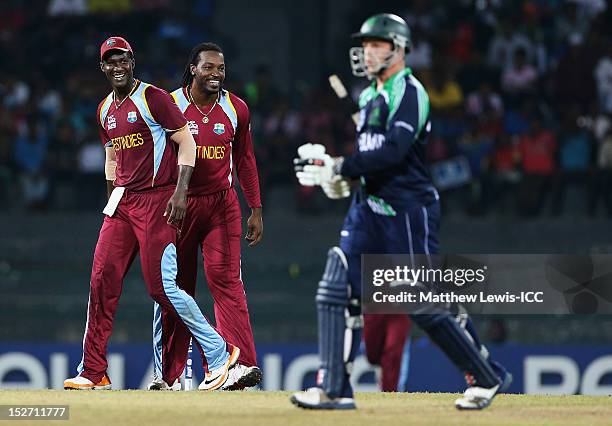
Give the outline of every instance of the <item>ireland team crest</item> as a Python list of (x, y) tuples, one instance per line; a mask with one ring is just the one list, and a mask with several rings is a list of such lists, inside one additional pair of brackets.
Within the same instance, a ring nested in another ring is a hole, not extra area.
[(225, 129), (224, 130), (225, 125), (222, 123), (215, 123), (213, 128), (213, 132), (218, 135), (222, 135), (224, 133)]
[(127, 116), (127, 120), (129, 123), (133, 123), (136, 122), (137, 118), (136, 112), (134, 111), (130, 111)]

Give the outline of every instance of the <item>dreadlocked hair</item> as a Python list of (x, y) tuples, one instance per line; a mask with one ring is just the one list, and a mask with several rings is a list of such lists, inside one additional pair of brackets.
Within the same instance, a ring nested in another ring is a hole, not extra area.
[(212, 51), (223, 53), (223, 52), (220, 46), (214, 43), (210, 42), (205, 42), (197, 45), (192, 49), (189, 58), (188, 62), (185, 68), (182, 80), (182, 87), (189, 87), (193, 80), (193, 76), (190, 68), (192, 64), (197, 66), (199, 59), (199, 55), (201, 52)]

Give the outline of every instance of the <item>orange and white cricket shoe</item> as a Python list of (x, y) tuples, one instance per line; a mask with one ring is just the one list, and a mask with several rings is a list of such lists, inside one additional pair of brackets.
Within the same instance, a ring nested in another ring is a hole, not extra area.
[(205, 374), (205, 379), (201, 383), (198, 388), (200, 390), (210, 391), (218, 389), (225, 384), (229, 376), (229, 371), (236, 363), (240, 354), (240, 350), (238, 347), (231, 345), (232, 349), (227, 361), (222, 366), (210, 371)]
[(102, 379), (98, 383), (94, 383), (90, 380), (78, 374), (76, 377), (64, 380), (64, 390), (110, 390), (112, 387), (111, 383), (107, 375), (104, 375)]

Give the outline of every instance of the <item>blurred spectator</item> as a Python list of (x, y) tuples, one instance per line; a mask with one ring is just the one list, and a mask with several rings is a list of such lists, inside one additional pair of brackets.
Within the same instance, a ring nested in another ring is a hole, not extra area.
[(470, 166), (471, 173), (474, 179), (470, 185), (470, 190), (467, 208), (468, 213), (473, 214), (482, 214), (484, 211), (484, 200), (482, 186), (482, 179), (489, 167), (489, 157), (493, 148), (493, 139), (483, 131), (477, 119), (472, 119), (470, 125), (470, 130), (459, 140), (458, 147), (458, 153), (466, 157)]
[(417, 27), (430, 34), (437, 30), (436, 24), (437, 20), (435, 16), (438, 12), (435, 8), (434, 9), (428, 0), (413, 0), (408, 13), (403, 16), (410, 28)]
[(419, 27), (412, 28), (412, 49), (406, 57), (406, 65), (414, 70), (427, 69), (431, 68), (432, 58), (432, 48), (429, 42), (423, 35)]
[(535, 89), (537, 78), (537, 73), (534, 67), (527, 62), (527, 55), (525, 50), (521, 48), (515, 50), (515, 52), (512, 65), (504, 70), (502, 77), (502, 86), (505, 92), (513, 99), (518, 99), (519, 97), (533, 93)]
[[(558, 214), (562, 213), (564, 206), (564, 201), (566, 192), (568, 185), (579, 185), (583, 190), (587, 188), (588, 181), (591, 162), (592, 139), (588, 129), (578, 126), (578, 108), (574, 107), (564, 115), (562, 128), (560, 133), (559, 144), (559, 173), (555, 185), (553, 205), (553, 213)], [(588, 205), (586, 194), (585, 195), (583, 205)]]
[(537, 113), (534, 98), (526, 98), (528, 99), (523, 99), (519, 109), (513, 109), (515, 108), (508, 109), (504, 115), (503, 122), (503, 130), (510, 135), (516, 136), (517, 135), (522, 135), (529, 131), (531, 124), (531, 119), (538, 114)]
[(48, 13), (50, 16), (63, 15), (84, 15), (87, 11), (87, 5), (86, 0), (50, 0), (48, 8)]
[(612, 40), (609, 40), (607, 46), (607, 52), (598, 62), (595, 69), (594, 74), (596, 81), (598, 93), (598, 98), (602, 107), (607, 113), (612, 114)]
[(554, 133), (542, 126), (541, 118), (536, 116), (532, 118), (529, 132), (521, 137), (519, 141), (519, 148), (521, 167), (524, 175), (518, 190), (518, 203), (519, 213), (528, 216), (538, 214), (551, 189), (553, 176), (556, 171), (555, 157), (557, 149), (557, 141)]
[(561, 58), (554, 76), (554, 82), (555, 100), (559, 108), (563, 105), (578, 103), (581, 108), (586, 108), (596, 95), (595, 81), (593, 73), (594, 63), (591, 63), (591, 55), (588, 53), (583, 45), (584, 39), (579, 35), (572, 35), (569, 39), (569, 49), (566, 55)]
[(10, 134), (6, 132), (0, 126), (0, 207), (7, 209), (8, 200), (13, 198), (11, 192), (14, 180), (12, 163), (11, 136)]
[(483, 185), (483, 197), (487, 207), (495, 205), (500, 213), (511, 211), (509, 204), (509, 194), (514, 191), (521, 178), (521, 174), (519, 170), (520, 158), (519, 148), (515, 142), (507, 135), (504, 134), (496, 139), (490, 168)]
[(62, 111), (62, 100), (58, 91), (49, 87), (45, 80), (41, 78), (40, 82), (40, 86), (34, 94), (34, 96), (38, 101), (37, 107), (39, 112), (45, 115), (45, 117), (52, 119), (58, 119)]
[(91, 13), (125, 13), (131, 11), (131, 4), (130, 0), (88, 0), (88, 11)]
[(78, 174), (77, 185), (79, 204), (79, 208), (83, 210), (91, 210), (103, 208), (106, 191), (106, 181), (104, 172), (105, 156), (105, 150), (102, 148), (100, 140), (94, 135), (90, 135), (78, 149), (76, 157), (76, 170)]
[(493, 140), (483, 132), (478, 122), (473, 119), (470, 124), (470, 130), (459, 140), (458, 147), (458, 152), (466, 157), (470, 165), (472, 176), (479, 177), (488, 166), (488, 157), (493, 148)]
[(51, 145), (53, 148), (49, 153), (49, 168), (53, 186), (52, 191), (53, 207), (62, 208), (71, 208), (75, 207), (75, 200), (76, 196), (74, 188), (77, 180), (77, 151), (78, 143), (74, 129), (70, 124), (68, 120), (62, 120), (58, 125), (51, 139)]
[(500, 345), (506, 343), (508, 335), (507, 329), (504, 321), (500, 319), (493, 319), (488, 322), (488, 326), (486, 332), (487, 340), (495, 344)]
[(5, 93), (3, 103), (4, 106), (9, 109), (14, 109), (23, 106), (28, 102), (30, 95), (30, 88), (26, 82), (19, 80), (9, 75), (4, 85), (5, 86), (4, 91)]
[(592, 183), (593, 187), (593, 195), (591, 200), (590, 209), (591, 215), (596, 215), (599, 200), (602, 199), (608, 216), (612, 216), (612, 191), (609, 189), (612, 188), (612, 129), (609, 129), (599, 145), (597, 159), (597, 169)]
[(580, 13), (579, 7), (578, 3), (581, 1), (572, 0), (564, 1), (561, 9), (561, 13), (556, 20), (556, 30), (558, 37), (562, 40), (568, 39), (573, 35), (579, 36), (583, 38), (585, 37), (589, 29), (589, 17), (587, 13)]
[(493, 69), (486, 64), (483, 56), (478, 50), (473, 50), (469, 58), (469, 60), (460, 67), (457, 73), (457, 81), (464, 93), (470, 93), (475, 91), (480, 87), (482, 83), (488, 83), (495, 87), (498, 87), (499, 73), (496, 69)]
[(612, 116), (606, 113), (603, 108), (597, 101), (592, 101), (589, 114), (578, 117), (578, 125), (589, 129), (598, 143), (602, 142), (603, 138), (605, 137), (612, 126)]
[(468, 129), (468, 123), (466, 122), (464, 112), (459, 108), (449, 111), (445, 116), (433, 115), (432, 122), (432, 139), (439, 139), (438, 143), (443, 144), (436, 148), (444, 151), (439, 154), (445, 153), (448, 156), (455, 154), (457, 142)]
[(274, 83), (270, 69), (267, 65), (261, 64), (255, 69), (255, 79), (251, 82), (247, 83), (245, 91), (247, 98), (246, 100), (250, 107), (256, 110), (264, 116), (267, 116), (272, 110), (281, 95), (277, 87)]
[(526, 36), (516, 31), (515, 25), (510, 18), (506, 18), (501, 21), (500, 27), (497, 33), (490, 42), (488, 53), (488, 63), (491, 68), (508, 69), (512, 66), (516, 50), (521, 48), (525, 52), (526, 60), (531, 60), (533, 56), (532, 52), (533, 48), (532, 44)]
[(471, 55), (474, 42), (474, 29), (471, 22), (458, 21), (453, 38), (450, 42), (449, 51), (449, 55), (457, 61), (458, 63), (463, 64), (467, 63)]
[(478, 90), (468, 95), (466, 102), (466, 112), (471, 115), (477, 116), (482, 114), (489, 108), (495, 115), (499, 117), (503, 116), (504, 107), (502, 98), (499, 94), (493, 91), (490, 83), (486, 81), (482, 81)]
[(440, 65), (435, 67), (432, 72), (430, 85), (426, 84), (426, 88), (432, 109), (437, 112), (447, 112), (452, 109), (461, 106), (463, 99), (462, 89), (454, 79), (448, 67)]
[(42, 125), (38, 120), (31, 120), (29, 125), (24, 126), (24, 133), (18, 136), (15, 142), (14, 159), (16, 165), (18, 169), (22, 198), (25, 206), (32, 209), (40, 209), (45, 207), (49, 190), (49, 182), (43, 170), (47, 154), (48, 140)]
[(263, 172), (265, 175), (261, 180), (265, 181), (265, 186), (276, 183), (282, 182), (285, 178), (287, 165), (291, 163), (295, 155), (296, 149), (300, 144), (306, 142), (299, 139), (302, 132), (301, 117), (297, 112), (291, 109), (286, 99), (279, 99), (274, 110), (265, 120), (263, 124), (263, 128), (262, 137), (265, 142), (265, 147), (258, 151), (268, 159), (274, 160), (266, 162), (267, 166)]

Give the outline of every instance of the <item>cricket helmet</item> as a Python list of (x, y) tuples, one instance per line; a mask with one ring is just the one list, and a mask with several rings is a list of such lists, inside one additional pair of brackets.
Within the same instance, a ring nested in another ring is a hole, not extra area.
[(383, 13), (369, 17), (362, 25), (359, 32), (351, 35), (353, 39), (360, 41), (366, 38), (372, 38), (386, 40), (401, 48), (410, 51), (412, 45), (410, 29), (404, 19), (396, 15), (387, 13)]
[(368, 72), (365, 65), (364, 50), (362, 47), (352, 47), (349, 52), (351, 66), (353, 74), (360, 77), (366, 76), (370, 79), (391, 65), (396, 59), (400, 52), (410, 52), (412, 45), (410, 30), (406, 22), (400, 17), (396, 15), (387, 13), (370, 16), (362, 25), (359, 32), (351, 35), (353, 39), (360, 42), (366, 39), (378, 39), (390, 42), (393, 46), (389, 56), (384, 59), (375, 70)]

